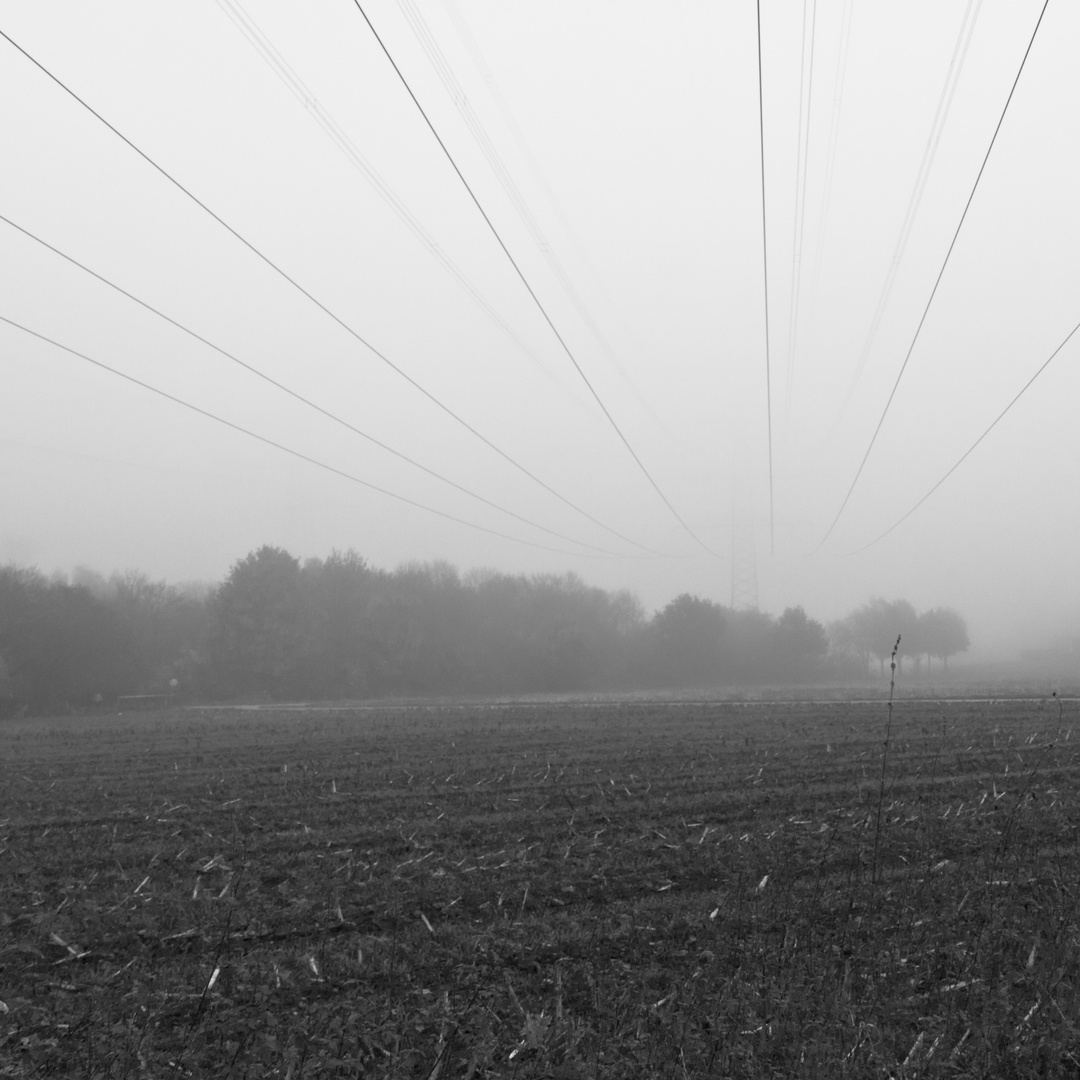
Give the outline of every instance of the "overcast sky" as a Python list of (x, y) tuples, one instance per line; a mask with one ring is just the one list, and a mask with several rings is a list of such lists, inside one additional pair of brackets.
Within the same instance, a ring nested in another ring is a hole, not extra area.
[[(138, 569), (165, 578), (219, 580), (237, 558), (268, 542), (303, 557), (353, 547), (377, 567), (430, 559), (515, 572), (572, 571), (603, 587), (634, 589), (650, 611), (684, 590), (729, 602), (733, 539), (768, 611), (796, 604), (827, 620), (876, 595), (960, 609), (978, 646), (1075, 623), (1080, 597), (1080, 332), (967, 460), (909, 519), (864, 551), (940, 481), (1080, 321), (1080, 6), (1050, 2), (930, 308), (862, 474), (831, 531), (908, 353), (1042, 9), (1038, 0), (762, 3), (773, 499), (770, 490), (757, 35), (753, 3), (365, 0), (363, 8), (559, 335), (519, 278), (353, 0), (197, 0), (188, 4), (2, 2), (0, 30), (340, 320), (340, 324), (237, 239), (10, 43), (0, 38), (0, 215), (344, 422), (317, 412), (0, 221), (0, 316), (234, 424), (430, 511), (364, 486), (186, 409), (7, 323), (0, 323), (0, 559), (43, 568)], [(474, 498), (354, 433), (346, 423), (474, 494)]]

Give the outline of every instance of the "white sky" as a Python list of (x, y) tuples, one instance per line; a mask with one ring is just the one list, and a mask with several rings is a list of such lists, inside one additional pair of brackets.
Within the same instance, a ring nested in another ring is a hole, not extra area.
[[(711, 556), (678, 524), (620, 442), (501, 251), (351, 0), (88, 4), (0, 0), (0, 29), (428, 392), (569, 501), (661, 557), (634, 548), (560, 502), (465, 431), (252, 254), (14, 48), (0, 38), (0, 214), (356, 427), (497, 504), (614, 557), (541, 532), (454, 490), (302, 406), (0, 221), (0, 315), (326, 464), (428, 506), (556, 551), (526, 546), (470, 529), (347, 481), (180, 408), (4, 323), (0, 330), (0, 560), (54, 567), (139, 568), (170, 579), (220, 579), (233, 561), (266, 542), (306, 557), (353, 546), (378, 567), (435, 558), (517, 572), (574, 570), (596, 585), (633, 588), (651, 610), (683, 590), (729, 601), (732, 518), (754, 522), (760, 606), (773, 612), (794, 603), (827, 620), (876, 595), (958, 607), (983, 647), (1075, 624), (1080, 597), (1080, 333), (956, 474), (888, 538), (854, 556), (919, 500), (991, 422), (1080, 320), (1080, 7), (1057, 0), (1047, 12), (935, 298), (866, 468), (828, 542), (819, 546), (854, 477), (921, 317), (1042, 7), (1028, 0), (854, 3), (843, 63), (844, 0), (813, 0), (813, 83), (803, 42), (804, 4), (765, 0), (762, 20), (776, 553), (770, 551), (765, 335), (754, 4), (369, 0), (364, 8), (551, 318), (649, 473)], [(978, 15), (935, 158), (871, 351), (863, 350), (894, 255), (965, 16)], [(531, 232), (498, 181), (431, 61), (448, 71), (536, 223)], [(228, 12), (251, 21), (315, 98), (305, 109)], [(318, 124), (316, 114), (333, 121), (416, 224), (419, 237)], [(800, 102), (804, 110), (805, 202), (799, 198)], [(427, 29), (430, 56), (408, 20), (418, 10)], [(561, 266), (588, 318), (559, 282)]]

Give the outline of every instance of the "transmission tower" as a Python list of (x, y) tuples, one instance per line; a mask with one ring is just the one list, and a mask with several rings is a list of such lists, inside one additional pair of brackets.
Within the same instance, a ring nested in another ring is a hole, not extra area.
[(733, 511), (732, 518), (731, 547), (731, 598), (730, 605), (733, 610), (758, 610), (757, 562), (756, 557), (756, 531), (752, 521), (742, 518)]

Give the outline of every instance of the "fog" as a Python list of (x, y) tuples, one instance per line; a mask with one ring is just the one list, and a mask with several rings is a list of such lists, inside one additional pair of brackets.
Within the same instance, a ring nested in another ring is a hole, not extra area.
[[(604, 589), (631, 589), (651, 612), (684, 591), (729, 604), (733, 569), (754, 572), (763, 610), (800, 605), (823, 623), (878, 595), (957, 609), (969, 621), (974, 657), (993, 658), (1080, 633), (1080, 332), (1047, 364), (1080, 318), (1079, 8), (1037, 1), (811, 5), (761, 5), (769, 351), (767, 355), (755, 5), (377, 0), (362, 7), (529, 286), (525, 286), (354, 3), (0, 3), (0, 119), (5, 165), (0, 171), (0, 560), (52, 569), (136, 567), (158, 578), (219, 581), (245, 553), (269, 543), (304, 557), (352, 547), (377, 567), (430, 559), (515, 573), (572, 571)], [(266, 257), (255, 254), (70, 94), (74, 94)], [(43, 246), (30, 233), (198, 335), (200, 341)], [(932, 490), (1046, 363), (1045, 369), (940, 488)]]

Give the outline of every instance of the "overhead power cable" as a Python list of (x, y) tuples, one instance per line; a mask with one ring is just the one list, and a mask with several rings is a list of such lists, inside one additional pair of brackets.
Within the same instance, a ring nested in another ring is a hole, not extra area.
[(815, 246), (815, 257), (812, 288), (812, 304), (816, 297), (824, 248), (824, 241), (831, 212), (835, 165), (847, 72), (852, 15), (853, 0), (845, 0), (841, 20), (841, 26), (834, 79), (833, 100), (826, 160), (824, 188)]
[[(455, 75), (450, 64), (430, 29), (422, 12), (414, 0), (398, 0), (398, 5), (432, 66), (518, 215), (551, 268), (564, 292), (622, 380), (645, 410), (654, 415), (651, 408), (625, 370), (536, 219)], [(231, 4), (237, 0), (220, 0)]]
[(1000, 130), (1047, 8), (1049, 0), (1045, 0), (1008, 95), (981, 165), (929, 297), (891, 391), (851, 484), (830, 526), (814, 551), (820, 550), (833, 531), (848, 503), (862, 473), (893, 401), (947, 266)]
[(618, 425), (552, 320), (458, 166), (383, 40), (376, 30), (359, 0), (353, 2), (363, 18), (459, 179), (539, 311), (616, 434), (646, 479), (667, 508), (686, 533), (704, 550), (715, 557), (720, 557), (698, 537), (681, 516), (652, 476)]
[(858, 362), (834, 426), (838, 424), (849, 406), (853, 393), (864, 369), (875, 339), (906, 249), (937, 152), (966, 59), (973, 33), (983, 0), (968, 0), (926, 145), (892, 258)]
[(625, 329), (626, 325), (619, 308), (594, 264), (585, 245), (563, 209), (504, 96), (485, 58), (455, 0), (444, 0), (444, 5), (462, 42), (523, 157), (562, 229), (571, 242), (580, 260), (588, 271), (597, 290)]
[(69, 255), (1, 213), (0, 220), (102, 283), (253, 375), (354, 434), (423, 472), (497, 511), (559, 539), (608, 555), (618, 557), (618, 553), (576, 539), (546, 527), (474, 492), (390, 446), (309, 399), (218, 345)]
[(759, 120), (761, 180), (762, 240), (763, 257), (766, 391), (769, 484), (770, 542), (771, 552), (775, 552), (773, 461), (773, 451), (771, 405), (771, 373), (769, 323), (769, 289), (765, 167), (763, 110), (762, 46), (761, 25), (761, 2), (757, 0), (757, 44), (759, 103)]
[(654, 555), (664, 554), (633, 540), (607, 525), (574, 503), (538, 477), (481, 433), (380, 351), (224, 220), (57, 77), (2, 30), (0, 35), (56, 84), (181, 192), (212, 218), (265, 264), (336, 323), (351, 336), (448, 416), (517, 470), (572, 509), (619, 539)]
[(976, 449), (1040, 376), (1080, 329), (1080, 322), (1068, 334), (1045, 362), (1040, 366), (1008, 404), (948, 471), (900, 518), (891, 526), (869, 543), (848, 554), (858, 554), (875, 545), (891, 533), (910, 517), (936, 492)]
[[(794, 223), (788, 351), (785, 409), (789, 412), (792, 398), (801, 293), (802, 255), (805, 226), (807, 179), (810, 142), (816, 34), (816, 0), (811, 5), (808, 76), (804, 81), (803, 68), (806, 62), (807, 16), (807, 0), (804, 0), (801, 61), (800, 68), (800, 99)], [(805, 95), (805, 126), (804, 121), (804, 91)]]
[(549, 380), (556, 382), (552, 374), (533, 351), (505, 321), (431, 235), (420, 221), (362, 153), (353, 141), (291, 67), (254, 21), (236, 0), (217, 0), (221, 7), (282, 83), (297, 99), (338, 149), (398, 217), (413, 233), (428, 252), (488, 316), (516, 345)]
[(104, 363), (1, 314), (0, 321), (72, 355), (106, 372), (233, 430), (351, 482), (405, 504), (475, 530), (506, 540), (539, 549), (572, 556), (597, 558), (608, 557), (601, 555), (585, 555), (519, 538), (461, 518), (374, 484), (255, 432)]

